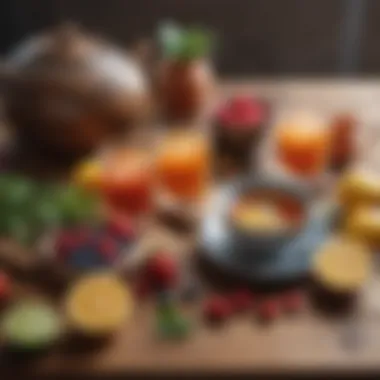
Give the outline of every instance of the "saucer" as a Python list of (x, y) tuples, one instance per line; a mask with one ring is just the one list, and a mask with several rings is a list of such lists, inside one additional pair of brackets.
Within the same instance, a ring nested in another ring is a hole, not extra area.
[(304, 229), (290, 242), (281, 247), (267, 256), (262, 257), (254, 246), (249, 247), (238, 244), (231, 231), (226, 217), (231, 200), (230, 186), (225, 186), (216, 193), (211, 199), (200, 227), (199, 240), (202, 255), (211, 262), (222, 269), (246, 280), (262, 282), (293, 281), (306, 275), (309, 271), (314, 253), (330, 234), (333, 228), (334, 212), (319, 209), (312, 212), (310, 219)]

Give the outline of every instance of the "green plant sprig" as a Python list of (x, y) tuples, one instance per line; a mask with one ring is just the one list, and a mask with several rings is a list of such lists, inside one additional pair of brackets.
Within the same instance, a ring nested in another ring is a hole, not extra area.
[(181, 28), (173, 24), (164, 24), (159, 31), (159, 40), (164, 57), (170, 59), (188, 61), (204, 57), (210, 54), (215, 40), (214, 35), (210, 32), (199, 27)]
[(57, 185), (41, 184), (25, 178), (16, 176), (3, 176), (0, 180), (0, 208), (1, 212), (0, 223), (0, 237), (6, 237), (11, 238), (25, 245), (32, 245), (41, 234), (45, 231), (51, 229), (90, 223), (95, 223), (100, 215), (99, 210), (100, 201), (96, 195), (90, 194), (75, 186), (71, 185)]

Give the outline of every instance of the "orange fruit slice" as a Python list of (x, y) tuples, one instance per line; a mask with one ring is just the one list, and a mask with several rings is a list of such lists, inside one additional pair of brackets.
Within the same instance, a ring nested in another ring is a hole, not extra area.
[(132, 312), (133, 306), (132, 296), (124, 283), (115, 275), (111, 273), (95, 273), (84, 276), (76, 283), (75, 283), (68, 293), (65, 304), (67, 317), (70, 324), (79, 331), (92, 335), (101, 335), (111, 333), (119, 329), (126, 321)]
[(354, 292), (360, 288), (368, 278), (370, 272), (372, 255), (367, 246), (360, 241), (345, 237), (335, 237), (324, 244), (316, 255), (313, 267), (313, 272), (318, 282), (326, 288), (333, 291)]

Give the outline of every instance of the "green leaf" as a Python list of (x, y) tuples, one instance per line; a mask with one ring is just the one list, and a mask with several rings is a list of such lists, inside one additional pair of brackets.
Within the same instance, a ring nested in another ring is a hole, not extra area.
[(29, 218), (35, 205), (35, 198), (38, 191), (35, 183), (27, 179), (14, 176), (6, 176), (1, 178), (0, 185), (0, 208), (1, 212), (0, 229), (0, 235), (13, 238), (22, 244), (30, 243), (32, 238), (32, 231), (35, 226), (30, 220)]
[(157, 320), (157, 330), (158, 334), (161, 338), (175, 340), (180, 340), (185, 338), (189, 335), (191, 328), (189, 321), (180, 315), (176, 314), (171, 316), (162, 317)]
[(59, 190), (59, 195), (57, 201), (62, 223), (67, 226), (78, 224), (85, 222), (93, 222), (97, 215), (98, 200), (96, 196), (88, 193), (81, 189), (73, 186), (72, 186)]
[(75, 186), (66, 186), (51, 184), (40, 184), (21, 177), (11, 176), (5, 176), (0, 178), (0, 209), (1, 213), (0, 222), (0, 235), (10, 237), (15, 239), (21, 243), (29, 244), (34, 242), (38, 236), (47, 229), (58, 227), (62, 225), (73, 225), (85, 222), (93, 222), (98, 215), (97, 211), (100, 204), (98, 197), (87, 192)]
[(0, 197), (0, 201), (1, 207), (15, 211), (23, 210), (33, 199), (36, 193), (36, 188), (35, 184), (30, 181), (23, 179), (15, 177), (9, 177), (1, 183)]
[(160, 45), (162, 50), (165, 57), (172, 57), (177, 55), (180, 51), (183, 44), (183, 33), (181, 29), (177, 25), (173, 23), (166, 23), (159, 27), (158, 37)]
[(33, 216), (37, 225), (40, 230), (55, 228), (60, 226), (61, 222), (61, 216), (59, 210), (56, 205), (52, 200), (41, 200), (38, 205), (38, 207), (35, 212)]
[(211, 48), (212, 40), (211, 35), (207, 32), (199, 28), (193, 28), (188, 30), (187, 29), (185, 36), (181, 54), (181, 59), (193, 59), (205, 56), (208, 54)]

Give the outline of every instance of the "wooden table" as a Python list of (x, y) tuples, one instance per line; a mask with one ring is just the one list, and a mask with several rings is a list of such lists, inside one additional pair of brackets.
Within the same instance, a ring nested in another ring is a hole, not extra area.
[[(380, 371), (380, 277), (375, 276), (364, 290), (359, 314), (361, 319), (365, 338), (361, 346), (351, 351), (345, 349), (342, 343), (343, 321), (324, 318), (308, 311), (293, 318), (282, 318), (271, 327), (262, 327), (250, 316), (235, 320), (218, 330), (207, 328), (201, 323), (199, 305), (189, 308), (188, 313), (199, 325), (190, 339), (182, 343), (171, 343), (155, 341), (153, 333), (155, 314), (151, 304), (138, 306), (133, 319), (115, 338), (111, 344), (92, 354), (64, 354), (57, 352), (35, 363), (32, 370), (45, 374), (104, 375), (105, 379), (113, 373), (130, 374), (151, 374), (184, 373), (188, 374), (235, 373), (308, 373), (318, 371), (341, 371), (349, 373), (373, 370)], [(380, 83), (357, 81), (288, 80), (284, 81), (261, 81), (224, 84), (224, 94), (240, 91), (255, 92), (273, 102), (275, 119), (286, 109), (305, 108), (314, 109), (327, 116), (337, 111), (348, 110), (357, 114), (360, 121), (358, 164), (380, 168), (380, 113), (379, 109)], [(183, 245), (184, 237), (171, 235), (170, 239)]]

